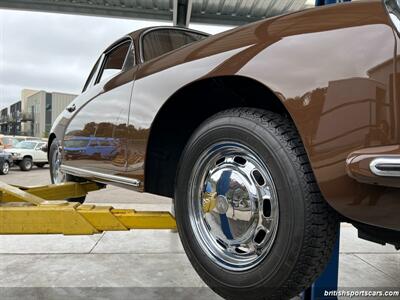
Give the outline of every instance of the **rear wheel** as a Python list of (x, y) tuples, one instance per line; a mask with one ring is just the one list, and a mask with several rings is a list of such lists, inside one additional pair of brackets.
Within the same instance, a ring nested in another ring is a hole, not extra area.
[(182, 155), (178, 170), (175, 200), (175, 210), (178, 229), (184, 248), (193, 266), (205, 282), (221, 296), (231, 299), (288, 299), (298, 294), (310, 285), (323, 270), (330, 256), (336, 237), (337, 222), (335, 214), (323, 199), (316, 183), (301, 140), (291, 121), (273, 112), (250, 109), (235, 109), (220, 113), (203, 123), (190, 139)]
[(32, 160), (30, 157), (26, 157), (24, 158), (23, 158), (21, 162), (20, 161), (19, 166), (22, 171), (29, 171), (31, 170), (33, 165)]
[[(62, 159), (62, 155), (61, 148), (57, 139), (54, 139), (51, 144), (49, 152), (49, 156), (50, 172), (51, 180), (53, 184), (66, 182), (70, 181), (81, 182), (85, 180), (65, 173), (61, 170)], [(66, 200), (73, 202), (77, 202), (84, 203), (86, 196), (75, 198), (70, 198)]]
[(9, 173), (10, 165), (8, 161), (4, 161), (0, 166), (0, 174), (3, 175), (7, 175)]

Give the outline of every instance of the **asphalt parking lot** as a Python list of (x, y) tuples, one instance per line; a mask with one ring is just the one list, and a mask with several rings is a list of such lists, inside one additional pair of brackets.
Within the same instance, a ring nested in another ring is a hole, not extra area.
[[(105, 298), (124, 299), (128, 298), (145, 299), (221, 299), (207, 288), (192, 268), (183, 250), (177, 233), (169, 230), (133, 230), (128, 232), (110, 232), (89, 236), (36, 235), (0, 235), (0, 290), (1, 298), (45, 298), (70, 299)], [(358, 239), (356, 230), (350, 224), (342, 224), (341, 233), (339, 287), (400, 287), (400, 253), (389, 245), (383, 246)], [(170, 210), (170, 199), (129, 191), (114, 187), (109, 187), (105, 190), (91, 193), (86, 202), (112, 205), (116, 207), (134, 208), (140, 210)], [(13, 168), (8, 175), (0, 177), (2, 181), (13, 184), (26, 185), (37, 185), (50, 183), (48, 168), (40, 169), (34, 168), (29, 173)]]

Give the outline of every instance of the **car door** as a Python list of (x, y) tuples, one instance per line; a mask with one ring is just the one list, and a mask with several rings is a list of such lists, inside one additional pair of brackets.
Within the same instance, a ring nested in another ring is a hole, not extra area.
[[(145, 103), (145, 101), (134, 101), (140, 97), (146, 98), (147, 93), (156, 93), (153, 89), (157, 89), (154, 85), (155, 81), (151, 80), (153, 85), (139, 91), (134, 88), (130, 110), (129, 139), (128, 144), (127, 167), (127, 176), (142, 181), (144, 178), (144, 163), (150, 125), (143, 122), (154, 107), (152, 107), (152, 103)], [(156, 27), (145, 31), (141, 35), (138, 40), (139, 44), (140, 60), (143, 64), (140, 66), (145, 68), (146, 63), (153, 61), (162, 55), (177, 49), (186, 45), (200, 40), (206, 38), (208, 34), (197, 31), (184, 28), (162, 27)]]
[(34, 162), (38, 159), (37, 154), (36, 148), (38, 144), (38, 142), (34, 141), (27, 141), (25, 145), (24, 146), (21, 151), (22, 151), (22, 157), (27, 156), (31, 156), (33, 161)]
[[(89, 88), (89, 94), (91, 89), (100, 90), (99, 94), (85, 104), (81, 106), (67, 126), (63, 141), (63, 145), (68, 144), (68, 141), (84, 138), (88, 139), (87, 148), (84, 155), (78, 152), (69, 152), (64, 158), (63, 164), (68, 168), (74, 168), (74, 172), (79, 174), (79, 170), (87, 172), (96, 172), (96, 174), (103, 174), (123, 176), (126, 170), (126, 154), (128, 131), (128, 118), (131, 95), (136, 67), (134, 63), (134, 51), (131, 39), (126, 38), (111, 46), (103, 55), (101, 59), (100, 66), (93, 77), (93, 86)], [(108, 138), (117, 146), (112, 157), (105, 157), (96, 151), (97, 139)]]

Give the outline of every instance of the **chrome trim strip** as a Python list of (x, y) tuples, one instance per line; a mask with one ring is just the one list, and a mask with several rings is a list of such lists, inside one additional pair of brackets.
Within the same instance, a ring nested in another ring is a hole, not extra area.
[[(379, 157), (381, 158), (376, 158), (371, 161), (369, 165), (371, 172), (375, 175), (379, 176), (396, 177), (400, 177), (400, 157), (396, 158), (388, 158), (390, 157), (385, 158)], [(399, 171), (394, 170), (386, 171), (379, 168), (379, 165), (386, 165), (392, 166), (396, 168), (399, 168)]]
[(140, 183), (141, 183), (139, 180), (125, 177), (107, 174), (102, 173), (78, 168), (64, 165), (59, 166), (63, 172), (73, 175), (83, 177), (92, 177), (100, 179), (107, 180), (118, 183), (127, 184), (136, 187), (140, 187)]

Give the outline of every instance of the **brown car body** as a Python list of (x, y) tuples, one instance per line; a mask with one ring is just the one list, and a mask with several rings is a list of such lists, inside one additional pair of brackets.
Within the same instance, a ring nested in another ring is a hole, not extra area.
[[(364, 1), (316, 8), (260, 21), (205, 38), (143, 63), (141, 41), (145, 34), (158, 28), (145, 29), (134, 32), (109, 48), (110, 49), (122, 41), (133, 40), (135, 65), (120, 73), (107, 82), (91, 86), (74, 101), (75, 112), (66, 111), (56, 121), (49, 138), (49, 146), (54, 138), (61, 140), (64, 151), (70, 152), (63, 164), (67, 173), (106, 183), (116, 184), (151, 193), (173, 197), (174, 183), (178, 161), (189, 136), (206, 119), (218, 112), (231, 107), (255, 107), (287, 114), (293, 120), (301, 137), (317, 181), (325, 200), (351, 223), (373, 225), (373, 227), (400, 231), (400, 190), (396, 179), (377, 176), (368, 171), (368, 159), (380, 155), (400, 155), (400, 73), (398, 73), (399, 38), (382, 1)], [(118, 137), (111, 156), (103, 155), (107, 151), (74, 155), (72, 148), (66, 151), (64, 145), (67, 140), (76, 139), (78, 136), (96, 140)]]

